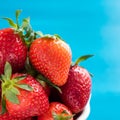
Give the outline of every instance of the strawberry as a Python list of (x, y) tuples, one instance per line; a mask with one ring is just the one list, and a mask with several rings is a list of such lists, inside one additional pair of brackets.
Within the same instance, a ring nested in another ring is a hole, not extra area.
[(42, 36), (44, 37), (38, 38), (32, 42), (31, 47), (30, 45), (30, 50), (29, 54), (30, 60), (32, 64), (37, 71), (41, 73), (53, 83), (58, 86), (61, 86), (65, 84), (67, 80), (69, 70), (71, 62), (71, 51), (69, 46), (63, 41), (59, 38), (55, 36)]
[(49, 103), (48, 98), (43, 88), (32, 76), (25, 74), (15, 73), (17, 74), (12, 74), (11, 69), (11, 67), (9, 63), (7, 62), (5, 65), (5, 71), (4, 75), (1, 75), (2, 83), (2, 112), (3, 114), (6, 107), (6, 109), (10, 115), (15, 117), (16, 118), (26, 118), (32, 116), (37, 116), (42, 114), (47, 111), (49, 107)]
[(49, 110), (44, 114), (40, 116), (38, 116), (38, 120), (73, 120), (73, 116), (71, 112), (64, 104), (57, 102), (51, 102), (50, 105)]
[(13, 70), (13, 72), (21, 72), (19, 71), (23, 70), (25, 63), (27, 55), (27, 47), (24, 40), (23, 33), (25, 31), (21, 30), (24, 28), (20, 28), (20, 26), (18, 24), (18, 17), (20, 13), (20, 11), (16, 11), (16, 18), (17, 24), (16, 24), (9, 18), (3, 18), (8, 21), (13, 28), (9, 28), (1, 29), (0, 32), (0, 74), (2, 74), (4, 70), (4, 66), (7, 60), (12, 66)]
[(66, 84), (61, 87), (62, 92), (61, 97), (64, 104), (69, 107), (70, 110), (74, 113), (78, 113), (82, 111), (87, 103), (90, 95), (91, 89), (91, 78), (89, 72), (84, 68), (77, 65), (80, 61), (83, 61), (83, 59), (86, 59), (92, 56), (90, 55), (86, 55), (88, 56), (83, 56), (78, 59), (75, 65), (71, 66), (70, 70), (69, 71), (68, 79)]
[(26, 118), (16, 118), (10, 115), (8, 114), (10, 113), (5, 113), (2, 115), (0, 115), (0, 120), (32, 120), (32, 117)]
[(18, 35), (20, 34), (15, 33), (15, 31), (14, 30), (10, 28), (8, 28), (0, 30), (0, 74), (2, 74), (4, 70), (4, 66), (6, 62), (7, 61), (11, 63), (14, 73), (15, 72), (21, 71), (24, 67), (27, 55), (27, 50), (26, 46), (23, 42), (20, 36)]
[[(0, 114), (0, 120), (32, 120), (32, 117), (26, 118), (16, 118), (12, 116), (7, 112), (3, 114)], [(1, 111), (1, 104), (0, 106), (0, 113)]]

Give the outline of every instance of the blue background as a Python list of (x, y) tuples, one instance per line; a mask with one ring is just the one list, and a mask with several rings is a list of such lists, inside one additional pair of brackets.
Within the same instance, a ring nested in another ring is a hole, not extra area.
[[(119, 79), (120, 73), (120, 0), (1, 0), (0, 7), (0, 17), (12, 17), (14, 20), (14, 14), (15, 10), (20, 9), (23, 11), (19, 19), (30, 16), (32, 25), (35, 30), (40, 30), (44, 33), (54, 34), (55, 33), (59, 34), (71, 47), (72, 51), (73, 58), (72, 59), (73, 61), (80, 56), (86, 54), (94, 54), (95, 56), (85, 62), (81, 63), (81, 65), (87, 68), (90, 72), (94, 74), (94, 76), (92, 79), (92, 92), (91, 109), (91, 113), (88, 120), (119, 120), (120, 118), (119, 110), (120, 106), (120, 77)], [(7, 22), (1, 19), (0, 20), (0, 29), (4, 28), (8, 26)]]

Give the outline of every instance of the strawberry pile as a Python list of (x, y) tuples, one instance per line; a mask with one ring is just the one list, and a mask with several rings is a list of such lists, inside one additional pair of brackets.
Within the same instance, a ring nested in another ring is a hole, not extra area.
[(93, 55), (87, 55), (80, 57), (74, 64), (72, 61), (72, 54), (70, 46), (57, 35), (48, 35), (50, 34), (45, 35), (40, 32), (33, 30), (30, 24), (30, 19), (28, 18), (23, 19), (22, 24), (19, 24), (18, 18), (21, 12), (20, 10), (16, 10), (16, 23), (14, 23), (12, 19), (8, 18), (2, 18), (8, 21), (11, 27), (9, 28), (5, 28), (0, 30), (0, 95), (1, 93), (0, 100), (0, 120), (71, 120), (75, 119), (77, 115), (81, 113), (84, 109), (89, 99), (91, 90), (91, 76), (89, 72), (84, 68), (79, 65), (80, 62), (89, 58)]

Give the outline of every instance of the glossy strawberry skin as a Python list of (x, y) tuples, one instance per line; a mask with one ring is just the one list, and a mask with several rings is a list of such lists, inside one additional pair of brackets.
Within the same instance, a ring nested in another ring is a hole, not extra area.
[(30, 60), (32, 64), (36, 69), (37, 71), (41, 73), (46, 77), (53, 83), (56, 85), (61, 86), (65, 84), (67, 80), (69, 70), (71, 62), (71, 52), (70, 48), (65, 42), (61, 40), (56, 38), (57, 39), (50, 37), (42, 37), (37, 39), (31, 44), (29, 56), (30, 56)]
[[(16, 118), (12, 116), (7, 112), (3, 114), (0, 114), (0, 120), (32, 120), (32, 117), (26, 118)], [(1, 110), (1, 104), (0, 106), (0, 112)]]
[[(20, 104), (14, 104), (7, 100), (6, 101), (6, 106), (8, 111), (10, 115), (18, 118), (20, 117), (21, 118), (26, 118), (32, 116), (37, 116), (42, 114), (47, 111), (49, 107), (49, 103), (48, 98), (43, 88), (32, 76), (28, 75), (25, 79), (20, 81), (20, 83), (26, 84), (30, 85), (33, 89), (33, 91), (28, 91), (21, 89), (19, 89), (20, 93), (20, 95), (18, 95), (18, 98), (20, 102)], [(14, 73), (13, 78), (17, 76), (21, 76), (21, 74), (15, 74)]]
[(78, 113), (82, 111), (87, 103), (90, 95), (91, 89), (91, 79), (89, 74), (87, 70), (83, 68), (76, 65), (70, 68), (69, 74), (67, 82), (64, 86), (61, 87), (62, 92), (61, 96), (62, 100), (66, 106), (68, 106), (73, 113)]
[(7, 113), (3, 114), (5, 115), (0, 115), (0, 120), (32, 120), (32, 117), (28, 118), (16, 118), (12, 116)]
[(13, 70), (13, 72), (17, 72), (22, 70), (24, 67), (27, 55), (27, 48), (25, 44), (23, 42), (20, 36), (16, 33), (15, 32), (14, 30), (10, 28), (8, 28), (0, 30), (0, 74), (2, 74), (4, 70), (4, 66), (7, 60), (12, 66)]
[[(65, 116), (72, 116), (72, 112), (63, 104), (59, 102), (51, 102), (50, 105), (49, 110), (47, 111), (48, 112), (40, 116), (38, 116), (38, 120), (54, 120), (52, 114), (52, 112), (54, 112), (59, 115), (60, 114), (64, 111), (66, 111), (67, 115), (66, 113)], [(73, 120), (73, 118), (69, 119), (72, 120)]]

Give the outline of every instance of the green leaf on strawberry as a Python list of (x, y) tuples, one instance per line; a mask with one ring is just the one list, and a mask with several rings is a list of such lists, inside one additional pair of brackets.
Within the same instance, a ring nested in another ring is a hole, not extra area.
[(15, 15), (16, 19), (15, 23), (11, 18), (5, 17), (2, 18), (7, 21), (12, 28), (14, 29), (15, 33), (20, 34), (18, 35), (22, 38), (23, 42), (27, 45), (28, 49), (32, 41), (36, 38), (37, 34), (38, 33), (34, 32), (30, 24), (30, 18), (28, 17), (29, 18), (25, 18), (23, 19), (21, 24), (20, 25), (18, 19), (22, 11), (20, 10), (16, 10)]
[(75, 65), (77, 65), (81, 62), (87, 60), (89, 58), (93, 57), (95, 55), (85, 55), (80, 57), (75, 61)]
[(22, 28), (26, 28), (28, 25), (30, 21), (30, 20), (29, 16), (28, 18), (24, 18), (22, 24)]
[(5, 17), (3, 19), (7, 20), (10, 26), (16, 29), (17, 29), (17, 24), (15, 24), (13, 20), (9, 18)]
[(28, 91), (32, 91), (33, 90), (32, 87), (28, 86), (30, 85), (24, 84), (17, 84), (16, 86), (23, 89)]
[(20, 81), (26, 78), (26, 75), (22, 75), (24, 76), (18, 76), (13, 79), (16, 81)]
[(19, 10), (16, 10), (15, 17), (16, 15), (16, 20), (17, 28), (19, 28), (18, 17), (19, 19), (20, 13), (23, 11)]
[(15, 87), (13, 87), (11, 88), (11, 92), (12, 92), (16, 95), (20, 95), (20, 94), (19, 90)]
[(19, 102), (18, 97), (17, 97), (15, 92), (11, 91), (11, 89), (7, 89), (9, 90), (6, 90), (5, 95), (6, 99), (13, 103), (18, 104), (19, 104)]
[(6, 62), (4, 70), (4, 76), (6, 76), (6, 80), (10, 80), (8, 79), (10, 78), (12, 74), (12, 70), (11, 65), (7, 62)]
[[(72, 66), (76, 65), (80, 65), (78, 64), (80, 63), (94, 56), (95, 55), (90, 54), (88, 55), (84, 55), (79, 57), (75, 62), (74, 64), (72, 61)], [(93, 77), (93, 74), (89, 72), (90, 76)], [(81, 67), (82, 67), (82, 66), (81, 65)]]
[(7, 20), (10, 26), (14, 28), (14, 29), (18, 29), (19, 28), (18, 19), (19, 16), (21, 12), (21, 10), (16, 10), (15, 17), (16, 15), (16, 23), (13, 23), (15, 22), (11, 19), (6, 17), (3, 17), (3, 19)]

